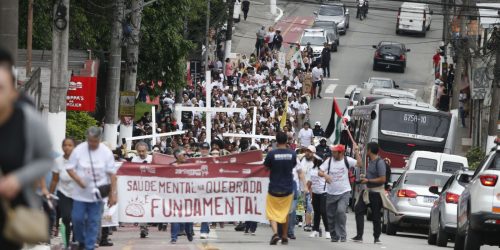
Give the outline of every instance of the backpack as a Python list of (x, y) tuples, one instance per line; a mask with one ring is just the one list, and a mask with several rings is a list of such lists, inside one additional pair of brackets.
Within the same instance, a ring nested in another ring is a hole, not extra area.
[[(386, 171), (385, 175), (386, 175), (385, 187), (389, 186), (388, 185), (391, 181), (391, 177), (392, 173), (391, 169), (389, 165), (385, 164), (385, 160), (384, 163), (386, 167)], [(376, 164), (376, 168), (378, 167), (378, 163), (381, 159), (380, 156), (377, 160)]]
[[(348, 162), (346, 157), (344, 157), (344, 163), (348, 171), (348, 178), (351, 185), (355, 180), (355, 176), (353, 172), (349, 166)], [(331, 165), (331, 156), (328, 160), (328, 166), (327, 175), (329, 175), (329, 173)], [(326, 185), (327, 183), (325, 181), (324, 190), (326, 190)]]

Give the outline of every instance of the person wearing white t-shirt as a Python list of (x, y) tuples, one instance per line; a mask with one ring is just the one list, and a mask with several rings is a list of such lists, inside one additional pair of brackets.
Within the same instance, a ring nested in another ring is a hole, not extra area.
[(346, 212), (351, 194), (351, 186), (349, 180), (349, 168), (360, 167), (362, 164), (361, 159), (358, 149), (354, 150), (356, 158), (356, 160), (350, 157), (344, 155), (345, 149), (344, 145), (339, 144), (331, 147), (332, 153), (332, 157), (327, 159), (320, 167), (319, 176), (324, 177), (327, 184), (326, 189), (327, 194), (326, 201), (326, 208), (332, 242), (345, 242), (347, 237), (346, 232)]
[(94, 249), (99, 230), (103, 204), (102, 199), (103, 194), (99, 191), (98, 187), (110, 184), (110, 190), (108, 200), (108, 206), (110, 207), (116, 204), (117, 200), (116, 177), (116, 170), (113, 153), (110, 149), (100, 142), (102, 133), (101, 129), (96, 127), (92, 127), (87, 130), (87, 141), (77, 146), (72, 153), (66, 165), (66, 169), (71, 177), (78, 185), (74, 185), (72, 196), (73, 200), (72, 221), (73, 225), (74, 237), (79, 246), (85, 249)]
[(316, 96), (321, 99), (322, 84), (323, 78), (323, 70), (321, 67), (321, 63), (319, 63), (312, 69), (313, 87), (316, 89), (318, 89), (317, 96), (316, 94), (316, 90), (314, 90), (313, 97), (314, 100), (316, 98)]
[[(152, 159), (152, 156), (148, 154), (148, 146), (145, 142), (141, 141), (135, 145), (135, 149), (137, 153), (137, 155), (132, 158), (131, 162), (134, 163), (141, 163), (145, 164), (147, 163), (151, 163)], [(140, 238), (145, 238), (148, 236), (149, 232), (146, 223), (141, 223), (140, 226)]]
[(307, 147), (303, 156), (300, 160), (300, 164), (302, 168), (302, 172), (304, 173), (308, 189), (304, 190), (305, 194), (304, 202), (305, 214), (305, 222), (304, 231), (312, 231), (312, 212), (313, 212), (311, 200), (311, 193), (310, 182), (311, 176), (310, 172), (314, 166), (314, 156), (317, 149), (312, 145)]
[(74, 181), (69, 175), (66, 170), (66, 165), (76, 144), (74, 140), (69, 138), (63, 139), (62, 148), (64, 154), (55, 159), (55, 165), (52, 171), (52, 178), (49, 191), (51, 195), (53, 193), (57, 190), (58, 204), (57, 209), (58, 217), (62, 219), (62, 222), (66, 228), (65, 235), (61, 235), (61, 237), (65, 237), (66, 242), (70, 242), (70, 235), (72, 231), (71, 226), (71, 216), (73, 204), (72, 194), (73, 190), (73, 185)]
[(311, 145), (312, 145), (314, 135), (312, 129), (310, 129), (310, 124), (307, 122), (305, 122), (302, 129), (299, 131), (298, 138), (300, 147), (307, 147)]

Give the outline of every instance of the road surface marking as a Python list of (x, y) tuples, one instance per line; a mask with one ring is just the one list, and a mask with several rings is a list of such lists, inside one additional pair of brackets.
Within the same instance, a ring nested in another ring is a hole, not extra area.
[(341, 79), (335, 78), (325, 78), (323, 79), (335, 81), (339, 81)]
[(345, 93), (345, 95), (350, 95), (353, 90), (357, 87), (359, 86), (357, 85), (350, 85), (346, 88)]
[(335, 90), (335, 89), (337, 86), (337, 84), (329, 84), (326, 89), (325, 92), (327, 94), (333, 94)]
[(279, 21), (283, 16), (284, 13), (282, 9), (278, 7), (277, 8), (277, 9), (279, 12), (278, 16), (276, 17), (274, 21), (275, 23)]
[(327, 96), (323, 97), (323, 99), (332, 100), (335, 98), (333, 97), (332, 97)]

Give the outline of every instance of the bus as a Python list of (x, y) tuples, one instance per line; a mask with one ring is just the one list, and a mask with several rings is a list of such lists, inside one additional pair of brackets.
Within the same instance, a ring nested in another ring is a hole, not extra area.
[[(350, 129), (354, 140), (360, 149), (363, 162), (363, 167), (356, 173), (356, 177), (359, 181), (359, 174), (364, 174), (368, 163), (366, 149), (367, 142), (377, 142), (380, 147), (379, 154), (381, 158), (389, 158), (391, 161), (391, 168), (402, 168), (406, 165), (406, 161), (413, 151), (422, 150), (451, 154), (453, 152), (455, 143), (454, 141), (457, 125), (457, 117), (448, 112), (439, 111), (431, 105), (426, 103), (415, 100), (405, 99), (383, 98), (374, 101), (367, 105), (355, 106), (352, 111), (350, 123)], [(359, 192), (358, 188), (353, 188), (354, 199)]]

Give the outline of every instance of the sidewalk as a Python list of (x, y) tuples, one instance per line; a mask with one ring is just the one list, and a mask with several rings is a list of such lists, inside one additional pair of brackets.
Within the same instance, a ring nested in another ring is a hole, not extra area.
[(254, 50), (256, 33), (263, 25), (267, 28), (275, 24), (283, 15), (283, 11), (277, 6), (277, 15), (271, 15), (270, 10), (269, 1), (260, 0), (262, 1), (250, 1), (250, 9), (248, 13), (248, 17), (246, 22), (243, 17), (243, 11), (241, 14), (241, 18), (240, 22), (234, 24), (235, 28), (232, 39), (232, 45), (231, 52), (236, 53), (240, 53), (248, 55)]

